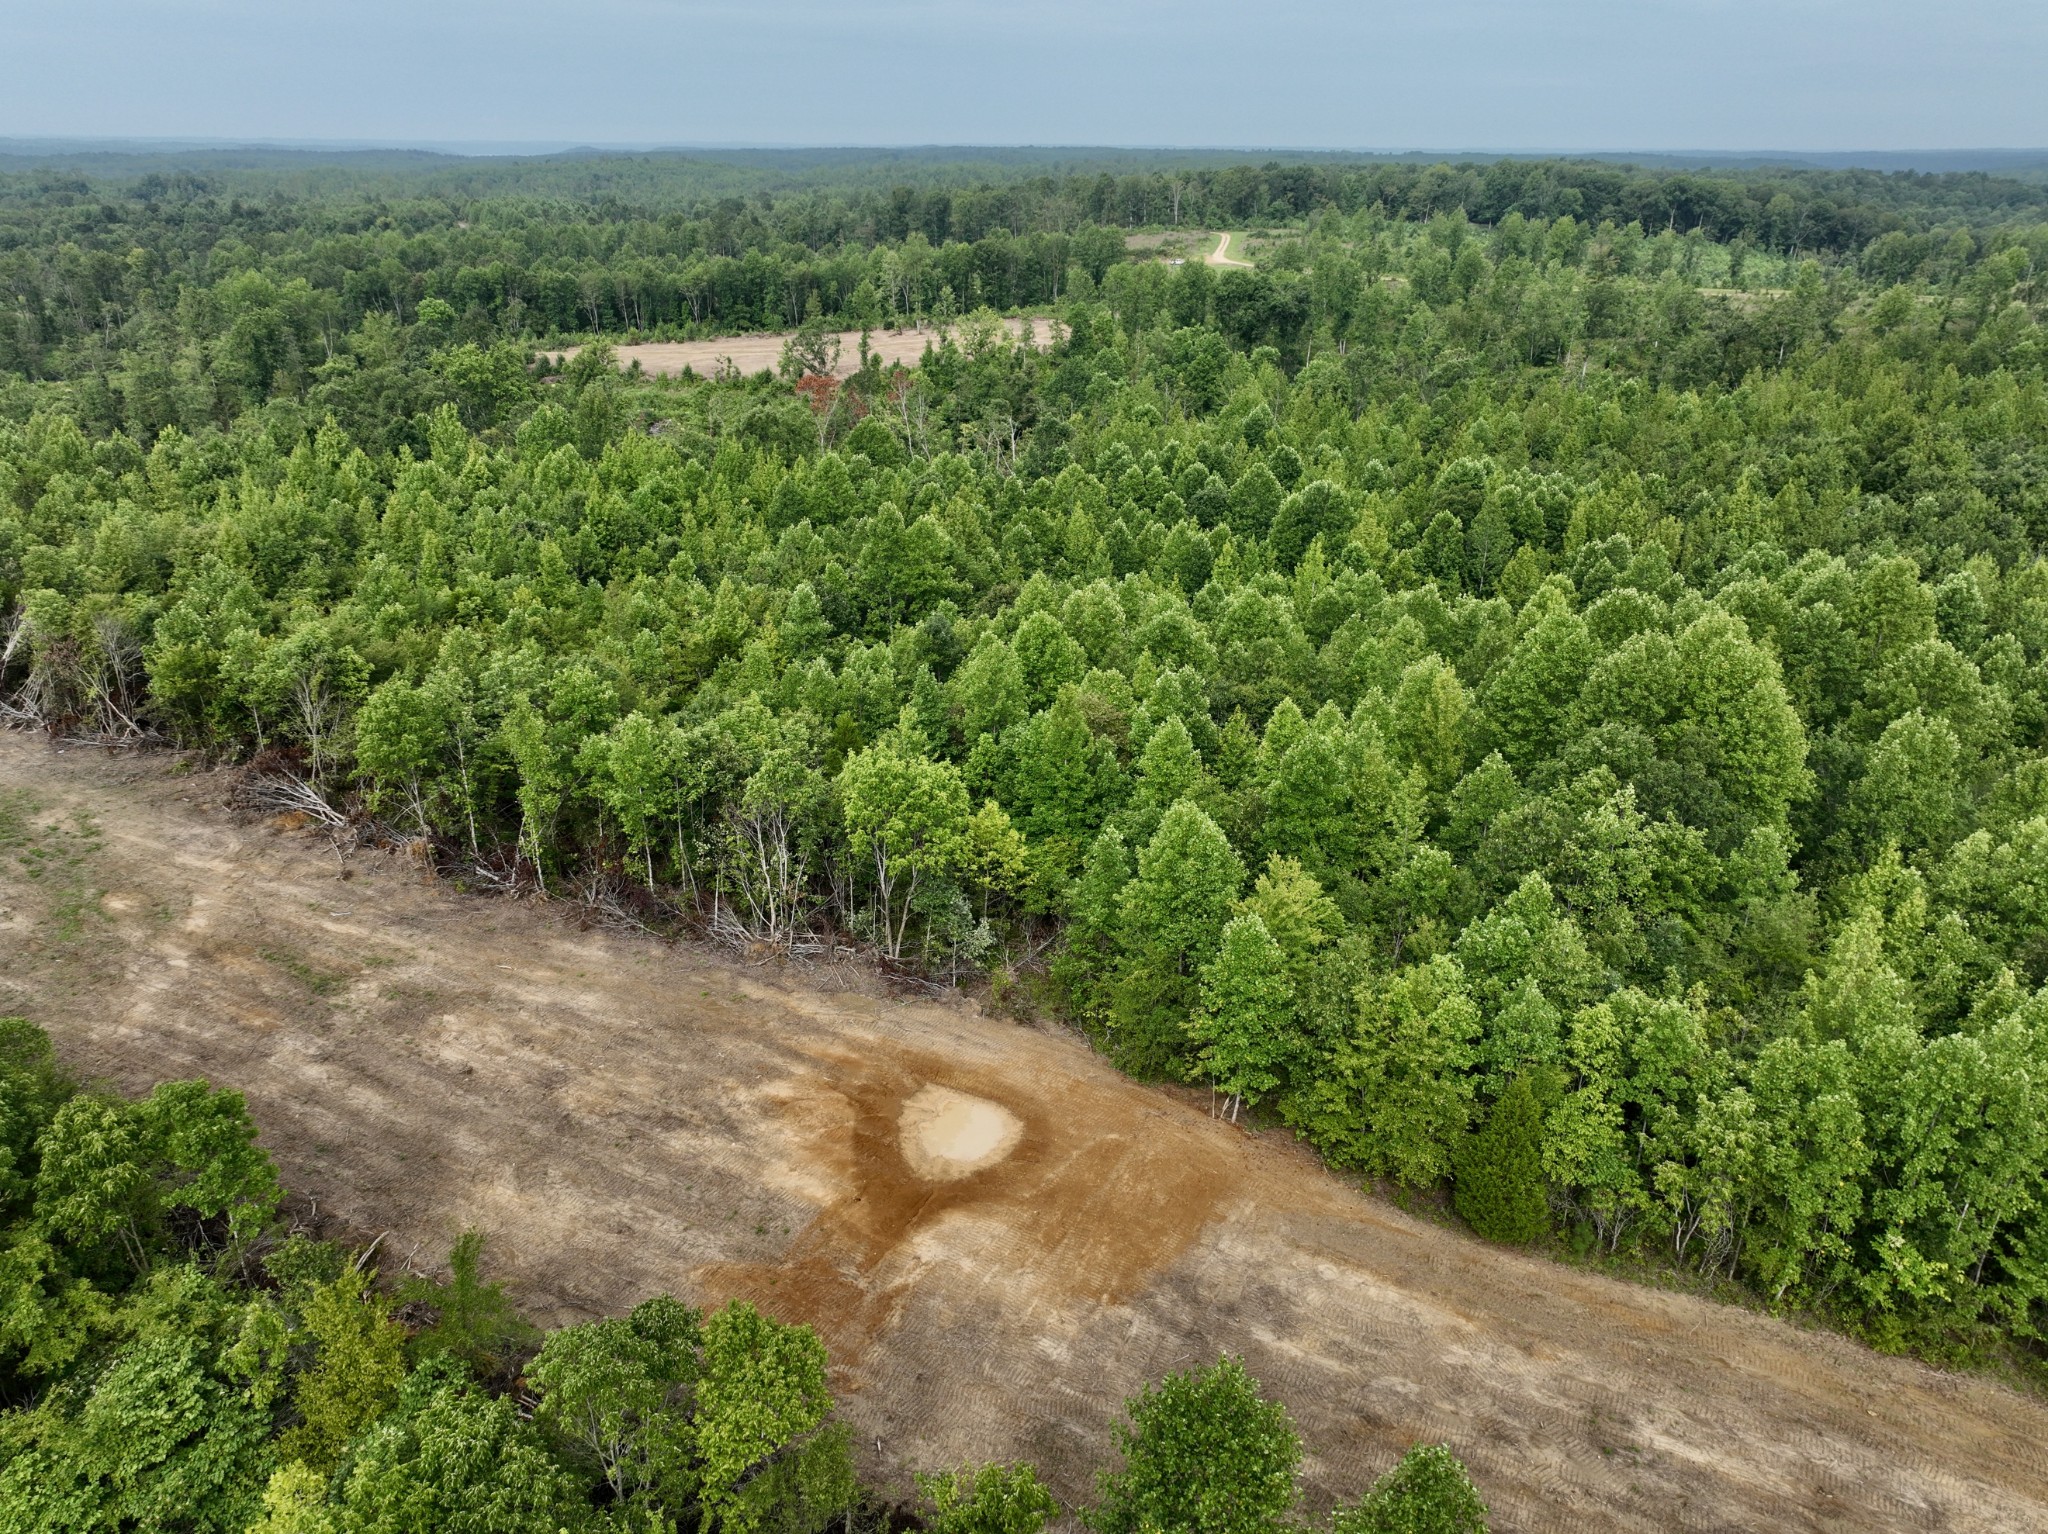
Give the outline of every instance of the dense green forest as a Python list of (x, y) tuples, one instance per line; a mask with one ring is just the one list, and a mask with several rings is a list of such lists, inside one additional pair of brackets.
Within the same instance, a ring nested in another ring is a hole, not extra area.
[[(139, 1102), (81, 1089), (57, 1066), (47, 1037), (22, 1018), (0, 1018), (0, 1526), (8, 1534), (190, 1531), (194, 1534), (660, 1534), (794, 1534), (903, 1528), (906, 1513), (939, 1534), (1036, 1534), (1060, 1511), (1030, 1465), (987, 1465), (918, 1476), (919, 1507), (893, 1507), (857, 1482), (846, 1427), (834, 1416), (824, 1347), (808, 1327), (782, 1324), (738, 1300), (706, 1315), (660, 1295), (620, 1317), (538, 1333), (480, 1271), (484, 1242), (473, 1232), (456, 1243), (447, 1283), (411, 1276), (380, 1284), (374, 1251), (313, 1239), (278, 1218), (283, 1194), (240, 1095), (195, 1081), (165, 1082)], [(1114, 1437), (1122, 1461), (1083, 1516), (1101, 1534), (1168, 1528), (1199, 1534), (1281, 1534), (1295, 1508), (1301, 1445), (1284, 1407), (1265, 1399), (1234, 1358), (1169, 1377), (1132, 1399)], [(1484, 1534), (1485, 1506), (1447, 1448), (1415, 1447), (1356, 1504), (1335, 1511), (1330, 1534)]]
[[(814, 304), (852, 324), (1057, 302), (1075, 269), (1100, 284), (1131, 227), (1268, 224), (1305, 230), (1311, 269), (1232, 273), (1217, 296), (1223, 330), (1301, 352), (1321, 333), (1341, 341), (1354, 318), (1345, 297), (1361, 280), (1402, 270), (1419, 222), (1472, 219), (1494, 231), (1488, 256), (1531, 268), (1735, 286), (1785, 284), (1792, 257), (1819, 253), (1873, 283), (1948, 282), (2013, 246), (2041, 268), (2048, 187), (1986, 176), (1788, 170), (1717, 175), (1564, 161), (1447, 165), (1323, 162), (1102, 168), (819, 155), (560, 159), (504, 165), (393, 156), (186, 162), (173, 158), (119, 181), (96, 180), (56, 165), (0, 174), (0, 373), (77, 378), (91, 390), (93, 419), (146, 431), (227, 419), (280, 384), (301, 394), (321, 372), (372, 371), (397, 340), (361, 325), (375, 315), (409, 327), (428, 298), (450, 305), (460, 339), (544, 339), (572, 332), (708, 334), (796, 325)], [(378, 399), (370, 416), (415, 414), (420, 399)], [(1444, 309), (1448, 271), (1423, 292), (1433, 310)], [(1454, 276), (1462, 299), (1479, 274), (1469, 265)], [(1598, 286), (1589, 325), (1610, 324)]]
[[(1483, 1234), (1670, 1266), (1931, 1354), (2039, 1360), (2048, 1310), (2048, 399), (2040, 325), (2048, 244), (2039, 188), (1977, 176), (1673, 172), (1506, 162), (1490, 166), (1284, 166), (981, 182), (718, 197), (707, 206), (334, 188), (240, 202), (202, 179), (17, 182), (5, 193), (0, 407), (0, 707), (18, 723), (258, 758), (481, 883), (570, 893), (647, 924), (785, 947), (853, 937), (902, 974), (985, 984), (998, 1005), (1058, 1010), (1132, 1072), (1212, 1084), (1221, 1110), (1291, 1125), (1339, 1168), (1442, 1190)], [(916, 370), (865, 365), (847, 381), (621, 375), (600, 346), (558, 369), (546, 349), (571, 336), (923, 317), (950, 327)], [(1253, 270), (1167, 264), (1124, 250), (1123, 223), (1169, 224), (1256, 215), (1273, 233)], [(1012, 343), (992, 309), (1058, 316), (1049, 351)]]

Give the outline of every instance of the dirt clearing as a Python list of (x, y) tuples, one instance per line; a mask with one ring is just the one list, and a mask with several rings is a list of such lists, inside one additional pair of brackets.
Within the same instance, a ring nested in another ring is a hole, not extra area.
[[(621, 368), (638, 359), (645, 373), (678, 377), (687, 370), (709, 377), (726, 363), (745, 376), (776, 369), (791, 333), (760, 333), (698, 341), (619, 344), (613, 348)], [(887, 365), (917, 366), (927, 345), (938, 346), (941, 332), (930, 326), (892, 331), (879, 329), (870, 333), (870, 348)], [(848, 377), (858, 370), (860, 331), (837, 332), (841, 352), (834, 376)], [(1048, 317), (1030, 320), (1034, 344), (1042, 349), (1052, 344), (1055, 322)], [(1013, 339), (1022, 335), (1027, 321), (1015, 318), (1003, 321)], [(546, 355), (573, 358), (581, 347), (541, 348)]]
[(871, 1471), (906, 1489), (909, 1470), (991, 1459), (1035, 1459), (1065, 1503), (1086, 1498), (1122, 1398), (1161, 1373), (1236, 1351), (1298, 1419), (1312, 1507), (1357, 1493), (1414, 1441), (1445, 1440), (1469, 1462), (1502, 1530), (2024, 1530), (2048, 1528), (2048, 1411), (2038, 1401), (1747, 1313), (1527, 1259), (1430, 1226), (1349, 1188), (1276, 1137), (1256, 1138), (1116, 1075), (1071, 1037), (982, 1019), (970, 1009), (810, 988), (695, 951), (573, 928), (559, 910), (458, 895), (393, 855), (358, 854), (345, 881), (323, 841), (222, 811), (223, 777), (0, 733), (0, 1009), (34, 1015), (73, 1065), (133, 1091), (190, 1074), (243, 1089), (289, 1184), (397, 1260), (433, 1261), (465, 1225), (491, 1233), (490, 1263), (537, 1318), (556, 1323), (620, 1310), (661, 1289), (707, 1304), (738, 1294), (820, 1327), (834, 1351), (836, 1386)]

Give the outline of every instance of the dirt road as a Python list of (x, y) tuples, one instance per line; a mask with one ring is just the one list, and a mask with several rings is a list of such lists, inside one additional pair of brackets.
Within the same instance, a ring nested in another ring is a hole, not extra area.
[[(686, 369), (707, 377), (727, 362), (745, 376), (777, 368), (790, 333), (758, 333), (699, 341), (619, 344), (614, 349), (621, 368), (637, 359), (646, 373), (679, 377)], [(870, 349), (887, 365), (916, 366), (928, 344), (937, 345), (941, 336), (936, 328), (927, 326), (894, 331), (878, 330), (870, 333)], [(835, 377), (850, 377), (859, 367), (860, 331), (837, 332), (840, 349)], [(1031, 321), (1034, 345), (1043, 348), (1052, 344), (1055, 322), (1047, 317)], [(1013, 338), (1022, 335), (1026, 321), (1011, 318), (1003, 322)], [(582, 348), (572, 347), (546, 349), (549, 355), (571, 358)]]
[(1232, 1350), (1289, 1405), (1307, 1441), (1310, 1506), (1355, 1494), (1416, 1440), (1447, 1440), (1470, 1464), (1504, 1531), (2048, 1529), (2048, 1407), (1982, 1380), (1949, 1376), (1745, 1312), (1574, 1271), (1439, 1230), (1348, 1188), (1277, 1137), (1256, 1138), (1113, 1073), (1076, 1040), (944, 1006), (799, 985), (696, 951), (572, 927), (558, 910), (455, 894), (394, 855), (358, 854), (347, 881), (323, 841), (222, 810), (223, 776), (0, 733), (0, 1006), (43, 1021), (70, 1063), (133, 1090), (189, 1074), (242, 1088), (289, 1183), (356, 1231), (389, 1230), (384, 1252), (429, 1263), (465, 1225), (491, 1232), (490, 1262), (536, 1315), (557, 1322), (618, 1310), (659, 1289), (711, 1304), (742, 1293), (827, 1335), (845, 1411), (872, 1469), (888, 1478), (968, 1460), (1032, 1458), (1068, 1504), (1087, 1496), (1120, 1402), (1145, 1379)]
[(1232, 235), (1226, 232), (1219, 234), (1217, 248), (1205, 258), (1208, 265), (1224, 267), (1249, 268), (1253, 266), (1251, 262), (1230, 257), (1228, 251)]

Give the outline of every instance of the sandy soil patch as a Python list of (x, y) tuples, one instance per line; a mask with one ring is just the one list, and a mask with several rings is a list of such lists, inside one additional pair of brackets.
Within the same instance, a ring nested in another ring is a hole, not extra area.
[[(646, 373), (678, 377), (687, 370), (708, 377), (726, 363), (744, 375), (776, 370), (790, 332), (760, 333), (700, 341), (619, 344), (614, 349), (621, 368), (637, 359)], [(880, 330), (869, 333), (870, 347), (888, 365), (917, 366), (927, 346), (940, 344), (940, 333), (934, 326), (891, 331)], [(840, 360), (835, 376), (848, 377), (859, 367), (860, 331), (839, 332)], [(1034, 344), (1041, 349), (1051, 346), (1056, 323), (1048, 317), (1030, 320)], [(1013, 337), (1021, 337), (1027, 322), (1019, 317), (1003, 322)], [(543, 349), (551, 356), (571, 358), (582, 348)]]
[[(288, 1182), (344, 1228), (379, 1233), (388, 1262), (432, 1263), (465, 1225), (491, 1232), (491, 1265), (536, 1316), (552, 1323), (617, 1312), (661, 1289), (710, 1305), (737, 1294), (820, 1327), (834, 1354), (834, 1382), (870, 1472), (907, 1493), (910, 1470), (1028, 1457), (1069, 1506), (1089, 1498), (1122, 1400), (1144, 1382), (1230, 1350), (1288, 1405), (1306, 1438), (1309, 1512), (1355, 1495), (1415, 1441), (1444, 1440), (1469, 1462), (1502, 1531), (1940, 1530), (1984, 1534), (2048, 1528), (2048, 1406), (1993, 1383), (1876, 1355), (1842, 1338), (1486, 1246), (1359, 1193), (1278, 1136), (1254, 1136), (1116, 1074), (1072, 1035), (983, 1019), (970, 1007), (888, 999), (857, 973), (788, 974), (576, 926), (561, 909), (458, 894), (398, 856), (358, 855), (345, 882), (324, 840), (223, 811), (223, 776), (0, 733), (0, 823), (13, 811), (43, 856), (0, 845), (0, 1010), (36, 1016), (72, 1065), (130, 1091), (193, 1074), (242, 1089)], [(990, 1104), (1020, 1125), (1007, 1153), (943, 1182), (921, 1177), (905, 1151), (906, 1117), (973, 1161), (997, 1141), (971, 1104)]]
[(946, 1182), (969, 1176), (1007, 1157), (1023, 1133), (1023, 1123), (1000, 1104), (967, 1095), (942, 1086), (928, 1085), (910, 1096), (899, 1118), (900, 1142), (904, 1157), (918, 1177), (935, 1182)]

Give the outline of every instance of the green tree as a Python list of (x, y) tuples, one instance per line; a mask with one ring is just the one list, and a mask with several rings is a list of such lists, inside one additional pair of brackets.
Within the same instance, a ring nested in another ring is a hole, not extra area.
[(1317, 956), (1344, 931), (1344, 917), (1316, 879), (1295, 860), (1276, 855), (1270, 857), (1251, 891), (1238, 905), (1240, 913), (1258, 915), (1286, 959), (1297, 986), (1308, 977)]
[(696, 1313), (664, 1296), (644, 1302), (627, 1317), (562, 1328), (550, 1333), (525, 1375), (542, 1397), (535, 1420), (578, 1461), (589, 1463), (618, 1503), (651, 1503), (676, 1518), (687, 1508), (696, 1491), (695, 1438), (689, 1412), (689, 1393), (699, 1374), (697, 1349), (701, 1334)]
[(1187, 727), (1178, 716), (1169, 716), (1152, 731), (1137, 756), (1135, 792), (1119, 819), (1129, 839), (1142, 846), (1151, 839), (1168, 809), (1182, 798), (1200, 803), (1209, 797), (1209, 786), (1203, 765)]
[(117, 1237), (133, 1267), (140, 1272), (150, 1265), (143, 1235), (152, 1211), (151, 1146), (147, 1126), (130, 1105), (83, 1094), (60, 1106), (37, 1142), (40, 1164), (36, 1175), (35, 1218), (49, 1238), (83, 1246)]
[(1100, 1477), (1100, 1501), (1085, 1517), (1097, 1534), (1140, 1534), (1149, 1530), (1187, 1531), (1191, 1534), (1264, 1534), (1281, 1529), (1296, 1497), (1294, 1478), (1302, 1450), (1286, 1408), (1261, 1397), (1258, 1384), (1238, 1360), (1227, 1356), (1211, 1367), (1170, 1374), (1126, 1403), (1126, 1421), (1116, 1424), (1115, 1435), (1124, 1466)]
[(1809, 1286), (1822, 1290), (1845, 1281), (1853, 1267), (1850, 1243), (1863, 1210), (1871, 1157), (1854, 1083), (1855, 1067), (1841, 1039), (1819, 1044), (1787, 1036), (1766, 1043), (1751, 1066), (1749, 1085), (1761, 1124), (1757, 1174), (1760, 1195), (1746, 1231), (1744, 1257), (1761, 1289), (1775, 1301)]
[(357, 768), (367, 777), (369, 807), (381, 814), (394, 805), (403, 805), (422, 834), (434, 831), (437, 821), (430, 790), (445, 769), (445, 757), (450, 745), (444, 693), (438, 688), (415, 685), (402, 677), (392, 677), (367, 695), (355, 718), (355, 751)]
[(1110, 1013), (1111, 1049), (1126, 1067), (1148, 1073), (1168, 1073), (1179, 1067), (1187, 1051), (1185, 1024), (1200, 1003), (1200, 974), (1219, 946), (1223, 924), (1243, 882), (1243, 866), (1227, 839), (1205, 812), (1185, 799), (1169, 808), (1156, 833), (1138, 857), (1136, 874), (1118, 896), (1119, 960)]
[(241, 1534), (255, 1516), (259, 1493), (272, 1465), (267, 1416), (212, 1370), (203, 1326), (190, 1331), (152, 1329), (71, 1389), (49, 1393), (39, 1405), (8, 1422), (9, 1453), (0, 1468), (0, 1526), (27, 1534), (73, 1534), (77, 1531), (176, 1528), (200, 1534)]
[(571, 779), (570, 758), (542, 715), (527, 698), (521, 697), (503, 720), (499, 737), (517, 772), (517, 797), (520, 815), (519, 844), (530, 861), (541, 890), (545, 893), (545, 864), (552, 849), (555, 819)]
[(1527, 1071), (1517, 1075), (1490, 1110), (1483, 1126), (1460, 1145), (1456, 1161), (1455, 1202), (1459, 1213), (1484, 1239), (1521, 1246), (1539, 1239), (1549, 1230), (1549, 1208), (1543, 1170), (1543, 1104)]
[(969, 816), (969, 800), (959, 770), (950, 763), (938, 762), (884, 743), (849, 757), (837, 781), (852, 855), (871, 863), (877, 902), (876, 925), (884, 953), (900, 959), (920, 885), (940, 881), (957, 868)]
[(948, 684), (949, 695), (959, 711), (962, 736), (970, 742), (985, 734), (996, 737), (1028, 716), (1030, 709), (1025, 673), (1014, 649), (993, 633), (984, 635)]
[(165, 1209), (188, 1209), (207, 1220), (220, 1219), (230, 1242), (248, 1239), (269, 1223), (282, 1196), (273, 1165), (255, 1141), (256, 1131), (239, 1092), (213, 1092), (204, 1082), (164, 1082), (141, 1104), (129, 1104), (92, 1096), (75, 1096), (58, 1108), (38, 1139), (35, 1213), (40, 1229), (52, 1240), (83, 1247), (115, 1237), (135, 1271), (147, 1271), (158, 1220)]
[(1324, 1066), (1291, 1112), (1333, 1161), (1423, 1187), (1435, 1182), (1451, 1169), (1453, 1153), (1470, 1124), (1474, 1086), (1471, 1075), (1481, 1023), (1479, 1010), (1466, 992), (1464, 974), (1454, 958), (1444, 956), (1404, 969), (1389, 980), (1373, 977), (1357, 990), (1351, 1033), (1333, 1048)]
[(247, 1534), (339, 1534), (334, 1512), (328, 1501), (329, 1478), (301, 1463), (290, 1463), (273, 1472), (263, 1492), (260, 1517), (248, 1527)]
[(1352, 510), (1339, 486), (1327, 480), (1317, 480), (1291, 493), (1280, 505), (1272, 525), (1270, 539), (1274, 560), (1281, 570), (1293, 571), (1319, 536), (1327, 547), (1335, 547), (1351, 527)]
[(651, 891), (655, 886), (654, 852), (683, 809), (683, 745), (680, 732), (670, 721), (658, 721), (636, 710), (618, 721), (606, 737), (593, 737), (583, 748), (583, 768), (592, 778), (598, 795), (626, 837), (630, 852), (640, 860), (646, 885)]
[(486, 349), (466, 342), (445, 353), (439, 367), (458, 397), (464, 426), (473, 431), (495, 427), (534, 396), (534, 383), (519, 349), (504, 343)]
[(313, 1363), (299, 1375), (293, 1401), (300, 1420), (280, 1440), (280, 1453), (321, 1470), (331, 1470), (356, 1434), (379, 1417), (394, 1403), (405, 1374), (404, 1355), (405, 1329), (389, 1318), (389, 1305), (362, 1273), (352, 1269), (314, 1290), (304, 1308), (303, 1329), (315, 1346)]
[(1241, 1103), (1255, 1103), (1280, 1083), (1283, 1066), (1299, 1050), (1294, 995), (1287, 957), (1258, 914), (1249, 911), (1227, 922), (1216, 956), (1203, 968), (1199, 1007), (1187, 1024), (1189, 1037), (1198, 1045), (1194, 1069), (1226, 1095), (1228, 1115), (1234, 1123)]
[(449, 1253), (450, 1278), (446, 1285), (411, 1276), (400, 1284), (398, 1294), (403, 1303), (431, 1305), (436, 1318), (412, 1338), (413, 1355), (422, 1359), (445, 1353), (458, 1359), (478, 1373), (488, 1375), (499, 1369), (509, 1354), (538, 1337), (533, 1328), (518, 1315), (501, 1284), (482, 1280), (480, 1266), (486, 1239), (482, 1232), (472, 1230), (461, 1233)]
[(325, 623), (305, 623), (259, 651), (254, 669), (240, 678), (244, 696), (263, 700), (287, 737), (297, 739), (305, 749), (310, 777), (321, 783), (336, 752), (336, 738), (368, 687), (369, 665), (352, 647), (336, 638)]
[(1004, 1465), (991, 1464), (936, 1474), (919, 1473), (914, 1480), (932, 1510), (926, 1526), (938, 1534), (1037, 1534), (1058, 1512), (1058, 1507), (1030, 1464)]
[(426, 1528), (451, 1534), (496, 1534), (513, 1530), (537, 1534), (582, 1526), (588, 1510), (585, 1488), (551, 1457), (534, 1426), (521, 1420), (512, 1402), (480, 1391), (450, 1359), (426, 1365), (409, 1379), (393, 1410), (372, 1425), (352, 1447), (340, 1490), (340, 1527), (347, 1534), (410, 1534)]
[(1024, 833), (1042, 844), (1059, 843), (1077, 853), (1101, 826), (1120, 777), (1113, 752), (1093, 735), (1076, 691), (1069, 687), (1049, 706), (1005, 738), (1016, 751), (1006, 796)]
[(1402, 674), (1390, 704), (1391, 738), (1406, 763), (1420, 770), (1433, 792), (1445, 793), (1464, 776), (1473, 725), (1469, 695), (1453, 669), (1439, 657), (1429, 656), (1412, 663)]
[(1071, 1013), (1085, 1025), (1096, 1026), (1106, 1023), (1121, 935), (1121, 898), (1135, 871), (1122, 833), (1112, 826), (1103, 829), (1091, 845), (1079, 877), (1072, 886), (1062, 947), (1053, 964), (1054, 977), (1064, 989)]
[(166, 1207), (188, 1209), (207, 1220), (223, 1219), (231, 1242), (249, 1240), (270, 1224), (284, 1195), (272, 1161), (256, 1142), (257, 1131), (242, 1094), (231, 1090), (212, 1091), (203, 1080), (161, 1083), (136, 1109), (157, 1161), (156, 1198)]
[(982, 918), (987, 919), (990, 900), (997, 897), (1014, 898), (1022, 894), (1028, 875), (1028, 845), (999, 803), (990, 798), (970, 817), (962, 833), (958, 864), (963, 878), (982, 896)]
[(51, 1375), (65, 1370), (115, 1323), (115, 1308), (108, 1296), (87, 1279), (73, 1274), (65, 1252), (42, 1235), (17, 1230), (0, 1250), (0, 1349), (13, 1358), (12, 1367), (27, 1376)]
[(1960, 822), (1967, 803), (1962, 782), (1962, 753), (1954, 731), (1945, 718), (1929, 716), (1916, 709), (1889, 724), (1871, 752), (1866, 772), (1853, 791), (1850, 814), (1865, 856), (1872, 859), (1888, 842), (1907, 855), (1944, 849)]
[(1395, 1467), (1379, 1479), (1357, 1506), (1338, 1510), (1331, 1521), (1334, 1534), (1488, 1534), (1487, 1510), (1463, 1465), (1446, 1445), (1419, 1445), (1409, 1450)]
[(1484, 694), (1485, 709), (1506, 759), (1522, 769), (1555, 755), (1562, 743), (1572, 708), (1599, 653), (1581, 616), (1568, 610), (1554, 609), (1541, 615), (1524, 614), (1531, 625), (1487, 678)]
[(779, 376), (792, 382), (805, 376), (832, 377), (838, 368), (841, 348), (840, 337), (827, 328), (814, 291), (802, 324), (784, 343), (778, 367)]
[[(1265, 784), (1262, 840), (1272, 855), (1295, 860), (1316, 871), (1329, 874), (1344, 870), (1354, 859), (1356, 837), (1349, 805), (1349, 784), (1338, 742), (1319, 731), (1308, 731), (1279, 752)], [(1274, 716), (1276, 722), (1292, 711), (1291, 703), (1284, 703)], [(1276, 732), (1269, 721), (1267, 745), (1273, 745)]]
[(702, 1371), (696, 1387), (695, 1435), (700, 1477), (700, 1499), (710, 1520), (733, 1534), (793, 1534), (807, 1523), (813, 1529), (850, 1505), (855, 1489), (845, 1430), (826, 1420), (833, 1404), (825, 1382), (826, 1354), (811, 1328), (780, 1324), (736, 1300), (703, 1322)]
[(1283, 499), (1283, 490), (1278, 480), (1264, 461), (1255, 459), (1231, 488), (1228, 513), (1230, 529), (1241, 539), (1264, 538), (1272, 526)]
[(1631, 770), (1646, 811), (1669, 810), (1721, 840), (1733, 844), (1755, 826), (1781, 823), (1789, 806), (1808, 791), (1806, 734), (1785, 690), (1776, 657), (1749, 638), (1742, 620), (1711, 610), (1671, 638), (1657, 630), (1637, 634), (1594, 666), (1579, 700), (1578, 719), (1582, 729), (1613, 723), (1641, 730), (1667, 769), (1660, 775)]

